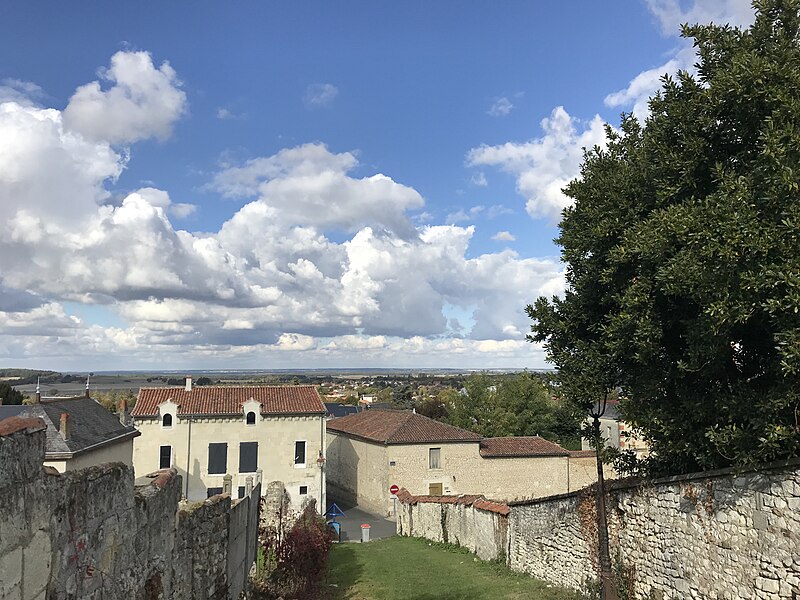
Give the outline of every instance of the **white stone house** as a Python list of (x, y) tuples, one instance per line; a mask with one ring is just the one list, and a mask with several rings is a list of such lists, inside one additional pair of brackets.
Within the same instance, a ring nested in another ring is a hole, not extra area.
[(174, 467), (183, 478), (183, 495), (189, 500), (199, 500), (227, 491), (236, 499), (244, 496), (249, 479), (254, 484), (261, 481), (265, 491), (269, 482), (282, 481), (296, 510), (310, 497), (316, 499), (321, 510), (325, 511), (325, 408), (314, 386), (192, 386), (190, 377), (184, 387), (141, 388), (132, 415), (141, 434), (134, 446), (133, 462), (137, 477), (165, 468)]
[(480, 494), (492, 499), (507, 500), (539, 497), (573, 491), (591, 483), (597, 478), (594, 452), (573, 452), (537, 436), (526, 437), (484, 438), (475, 433), (446, 424), (412, 412), (374, 409), (328, 421), (327, 479), (330, 497), (348, 504), (355, 504), (385, 514), (391, 514), (395, 508), (390, 488), (395, 485), (415, 495), (441, 495)]

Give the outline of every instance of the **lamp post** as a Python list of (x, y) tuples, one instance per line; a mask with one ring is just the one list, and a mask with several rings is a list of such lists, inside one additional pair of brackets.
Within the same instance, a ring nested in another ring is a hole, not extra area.
[(593, 419), (593, 431), (596, 453), (597, 479), (596, 492), (596, 508), (598, 539), (598, 554), (600, 570), (601, 588), (602, 600), (618, 600), (614, 584), (609, 549), (609, 540), (607, 516), (605, 498), (605, 484), (601, 454), (604, 445), (600, 431), (600, 419), (605, 413), (607, 405), (608, 396), (606, 392), (601, 403), (591, 410), (590, 415)]

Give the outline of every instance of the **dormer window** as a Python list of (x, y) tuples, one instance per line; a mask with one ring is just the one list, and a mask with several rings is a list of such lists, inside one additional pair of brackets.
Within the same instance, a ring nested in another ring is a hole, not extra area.
[(250, 426), (254, 426), (256, 423), (256, 414), (254, 411), (250, 411), (246, 413), (246, 425)]
[(173, 423), (173, 418), (171, 414), (168, 413), (163, 415), (162, 420), (162, 427), (165, 428), (171, 428)]

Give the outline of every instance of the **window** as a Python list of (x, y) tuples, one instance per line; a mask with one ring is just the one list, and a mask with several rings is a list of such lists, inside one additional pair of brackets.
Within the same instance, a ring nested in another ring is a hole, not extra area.
[(239, 473), (251, 473), (256, 472), (258, 465), (258, 442), (240, 442), (239, 467)]
[(227, 469), (227, 443), (210, 443), (208, 451), (208, 474), (225, 474)]
[(212, 498), (210, 497), (218, 495), (222, 494), (223, 488), (221, 487), (213, 487), (211, 488), (207, 488), (207, 498)]
[(172, 450), (171, 446), (160, 446), (159, 457), (159, 469), (169, 469), (172, 465)]
[(245, 497), (245, 486), (239, 486), (238, 489), (238, 498), (241, 499)]
[(249, 411), (246, 415), (246, 423), (248, 426), (255, 425), (256, 421), (256, 413), (253, 411)]
[(429, 448), (429, 469), (441, 469), (441, 448)]
[(308, 491), (308, 487), (306, 486), (300, 486), (299, 491), (299, 495), (307, 495)]
[(306, 457), (306, 441), (295, 441), (295, 466), (300, 467), (305, 467)]
[(162, 427), (167, 428), (171, 428), (173, 423), (173, 419), (172, 415), (168, 413), (169, 414), (164, 414), (162, 418)]

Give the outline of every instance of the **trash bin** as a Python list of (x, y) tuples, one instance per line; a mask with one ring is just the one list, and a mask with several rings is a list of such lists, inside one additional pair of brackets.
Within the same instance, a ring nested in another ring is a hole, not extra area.
[(370, 540), (370, 527), (372, 527), (368, 524), (362, 524), (361, 527), (361, 539), (362, 543), (365, 542), (369, 542)]

